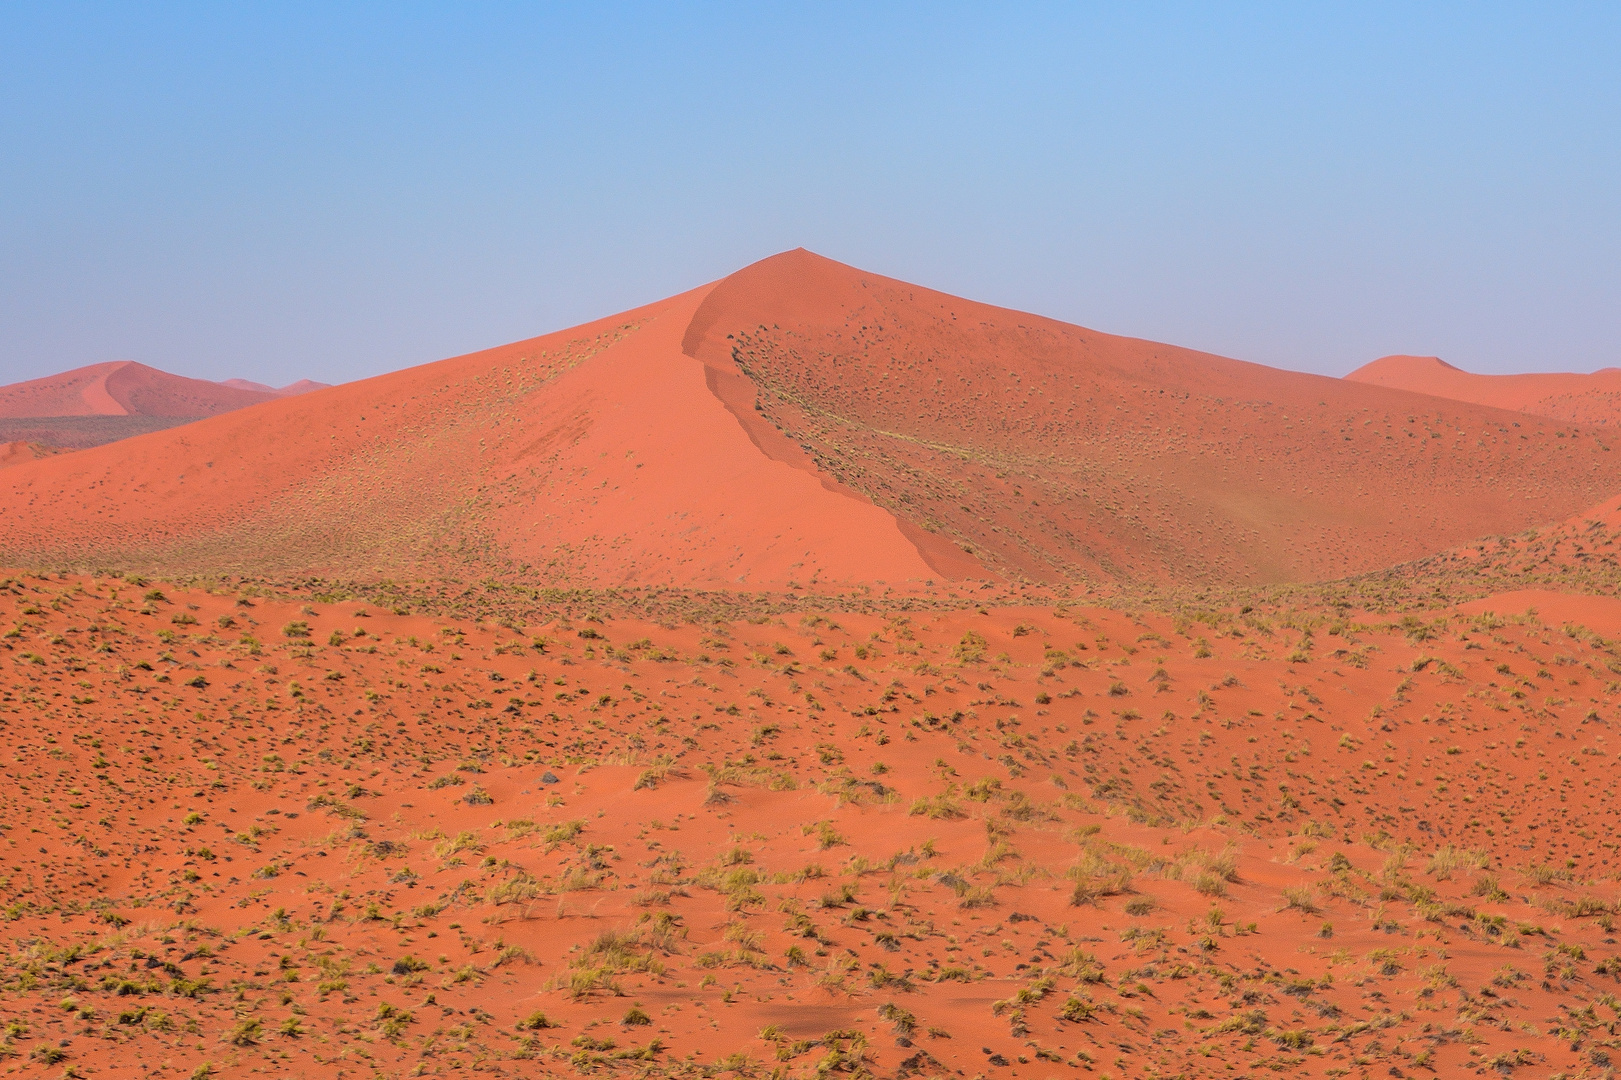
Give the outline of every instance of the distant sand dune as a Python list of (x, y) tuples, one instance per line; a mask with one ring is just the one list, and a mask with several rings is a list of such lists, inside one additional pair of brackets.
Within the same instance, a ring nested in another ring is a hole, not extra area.
[(31, 441), (62, 448), (84, 448), (171, 427), (283, 397), (306, 393), (325, 385), (303, 380), (280, 390), (241, 379), (220, 383), (181, 377), (128, 360), (93, 365), (0, 388), (0, 440)]
[(1552, 373), (1481, 375), (1466, 372), (1435, 357), (1395, 355), (1375, 360), (1344, 377), (1351, 381), (1408, 390), (1437, 397), (1590, 425), (1614, 425), (1621, 422), (1621, 368), (1606, 368), (1590, 374)]

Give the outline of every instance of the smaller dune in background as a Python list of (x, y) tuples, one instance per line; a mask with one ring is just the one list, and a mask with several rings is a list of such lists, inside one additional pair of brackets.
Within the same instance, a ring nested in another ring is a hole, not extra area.
[(306, 379), (279, 389), (241, 379), (214, 382), (178, 376), (132, 361), (117, 361), (87, 366), (54, 375), (0, 387), (0, 442), (23, 442), (61, 449), (87, 448), (325, 387)]
[(1589, 374), (1554, 372), (1499, 375), (1472, 374), (1433, 356), (1393, 355), (1374, 360), (1344, 377), (1349, 381), (1421, 393), (1440, 398), (1582, 424), (1612, 425), (1621, 417), (1621, 368), (1609, 367)]

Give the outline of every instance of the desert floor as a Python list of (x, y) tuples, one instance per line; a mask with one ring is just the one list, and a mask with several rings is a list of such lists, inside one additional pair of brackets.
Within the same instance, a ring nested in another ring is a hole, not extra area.
[(1178, 616), (1054, 605), (633, 621), (579, 609), (529, 621), (396, 612), (372, 603), (243, 585), (188, 589), (131, 578), (13, 574), (0, 598), (0, 954), (0, 1072), (33, 1075), (403, 1076), (474, 1070), (506, 1075), (1339, 1076), (1606, 1074), (1615, 1040), (1621, 850), (1614, 838), (1621, 615), (1614, 600), (1522, 592), (1421, 615), (1214, 611)]

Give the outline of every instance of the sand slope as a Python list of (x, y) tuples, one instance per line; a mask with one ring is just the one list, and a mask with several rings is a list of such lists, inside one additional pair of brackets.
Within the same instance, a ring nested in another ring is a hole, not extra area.
[(1376, 360), (1344, 376), (1349, 381), (1408, 390), (1437, 397), (1590, 425), (1612, 425), (1621, 422), (1621, 368), (1606, 368), (1591, 374), (1543, 373), (1508, 375), (1480, 375), (1466, 372), (1435, 357), (1392, 355)]

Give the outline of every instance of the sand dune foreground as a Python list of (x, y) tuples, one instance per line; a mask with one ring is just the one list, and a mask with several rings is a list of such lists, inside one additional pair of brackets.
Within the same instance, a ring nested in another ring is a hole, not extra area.
[(1420, 388), (1298, 375), (977, 305), (793, 251), (681, 296), (556, 335), (241, 409), (98, 448), (48, 455), (25, 441), (0, 447), (0, 566), (0, 623), (0, 1071), (51, 1077), (366, 1076), (907, 1077), (1608, 1076), (1621, 1046), (1621, 847), (1615, 845), (1621, 702), (1621, 496), (1606, 421), (1532, 415), (1539, 398), (1452, 402)]

